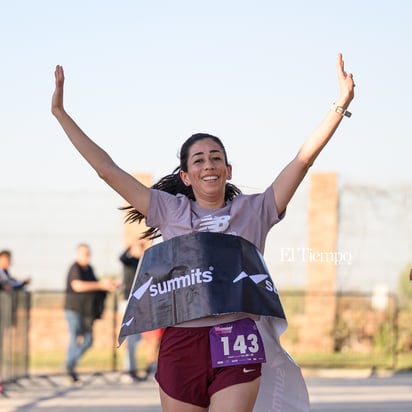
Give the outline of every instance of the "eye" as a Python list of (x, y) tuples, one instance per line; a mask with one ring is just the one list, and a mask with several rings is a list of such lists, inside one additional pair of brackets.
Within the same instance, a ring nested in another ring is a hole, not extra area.
[(222, 161), (222, 157), (220, 156), (214, 156), (213, 155), (212, 160), (217, 162)]

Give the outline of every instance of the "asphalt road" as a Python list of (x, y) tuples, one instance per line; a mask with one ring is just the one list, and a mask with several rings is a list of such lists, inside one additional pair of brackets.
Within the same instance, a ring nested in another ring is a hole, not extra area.
[[(141, 383), (125, 383), (122, 376), (114, 373), (102, 375), (82, 375), (84, 382), (82, 386), (73, 386), (67, 383), (64, 377), (60, 376), (46, 377), (33, 377), (29, 379), (21, 379), (16, 383), (5, 385), (4, 394), (0, 394), (0, 411), (5, 412), (20, 412), (24, 411), (37, 412), (110, 412), (161, 412), (158, 395), (157, 384), (152, 380)], [(337, 374), (326, 376), (319, 374), (306, 377), (313, 412), (354, 412), (412, 412), (412, 374), (399, 374), (371, 377), (366, 374), (354, 372), (349, 376), (341, 376)]]
[(382, 377), (366, 377), (361, 378), (349, 377), (320, 378), (318, 377), (307, 378), (307, 382), (309, 390), (312, 408), (312, 412), (319, 412), (323, 411), (334, 412), (367, 412), (371, 411), (378, 412), (412, 412), (412, 374), (404, 374)]

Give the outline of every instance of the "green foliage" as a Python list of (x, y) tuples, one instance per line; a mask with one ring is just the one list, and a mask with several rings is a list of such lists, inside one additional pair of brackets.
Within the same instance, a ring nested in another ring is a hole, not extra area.
[(412, 267), (412, 264), (408, 264), (402, 271), (399, 276), (398, 283), (398, 289), (399, 303), (401, 308), (405, 309), (412, 310), (412, 282), (409, 277), (410, 272)]
[(390, 354), (393, 349), (393, 343), (394, 339), (393, 335), (394, 331), (392, 326), (388, 322), (380, 324), (377, 332), (374, 336), (374, 347), (377, 351), (385, 353)]

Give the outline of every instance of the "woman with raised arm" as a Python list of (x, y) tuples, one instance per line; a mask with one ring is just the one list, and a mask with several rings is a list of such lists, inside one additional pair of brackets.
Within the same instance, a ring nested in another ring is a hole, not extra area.
[[(166, 327), (161, 343), (156, 378), (159, 384), (162, 409), (166, 412), (231, 411), (235, 412), (268, 411), (297, 412), (310, 411), (307, 392), (299, 369), (285, 353), (279, 343), (279, 335), (287, 326), (280, 303), (274, 310), (271, 306), (278, 299), (275, 287), (263, 265), (240, 273), (236, 278), (216, 280), (220, 275), (212, 264), (207, 267), (194, 266), (187, 272), (187, 265), (171, 265), (167, 280), (163, 272), (159, 278), (149, 264), (157, 259), (150, 257), (151, 250), (166, 250), (169, 241), (184, 248), (188, 237), (190, 253), (182, 249), (177, 259), (196, 258), (213, 260), (214, 250), (228, 261), (237, 261), (244, 247), (261, 257), (269, 230), (284, 217), (287, 205), (318, 155), (331, 138), (344, 117), (351, 117), (348, 108), (354, 96), (354, 83), (352, 74), (346, 73), (341, 53), (336, 64), (340, 94), (321, 123), (303, 144), (295, 157), (288, 163), (264, 192), (251, 195), (243, 195), (238, 188), (228, 182), (232, 177), (232, 168), (221, 140), (214, 136), (202, 133), (192, 135), (180, 148), (180, 165), (171, 173), (149, 189), (115, 164), (109, 155), (89, 138), (63, 109), (64, 72), (61, 66), (57, 66), (55, 73), (56, 86), (52, 101), (52, 112), (78, 151), (105, 181), (130, 204), (129, 220), (145, 220), (149, 229), (144, 236), (152, 238), (162, 235), (164, 242), (147, 250), (141, 263), (150, 262), (138, 274), (122, 328), (128, 334), (159, 327)], [(241, 295), (244, 299), (220, 295), (222, 287), (233, 288), (242, 287)], [(217, 249), (231, 242), (239, 242), (240, 248)], [(235, 344), (225, 335), (229, 329), (236, 331)], [(180, 308), (184, 308), (184, 317), (175, 317)], [(255, 292), (263, 294), (262, 300), (256, 301)], [(172, 320), (164, 321), (171, 313), (175, 316)], [(167, 304), (170, 295), (175, 300)], [(233, 365), (234, 357), (239, 364)]]

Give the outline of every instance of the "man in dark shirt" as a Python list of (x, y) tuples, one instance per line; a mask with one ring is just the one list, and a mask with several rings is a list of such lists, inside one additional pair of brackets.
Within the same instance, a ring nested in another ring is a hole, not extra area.
[(106, 279), (98, 280), (95, 275), (92, 266), (90, 266), (90, 247), (86, 244), (81, 244), (77, 246), (76, 256), (76, 260), (69, 269), (66, 286), (64, 309), (70, 335), (66, 363), (66, 370), (73, 383), (79, 381), (75, 368), (82, 355), (92, 346), (93, 340), (93, 322), (97, 319), (101, 317), (104, 306), (104, 300), (106, 292), (116, 290), (118, 283), (110, 279)]

